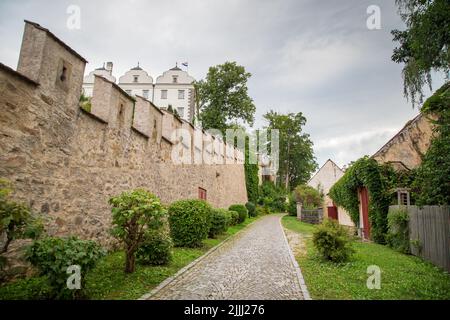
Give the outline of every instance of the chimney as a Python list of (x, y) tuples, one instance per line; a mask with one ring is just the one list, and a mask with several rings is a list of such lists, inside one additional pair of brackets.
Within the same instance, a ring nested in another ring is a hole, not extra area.
[(110, 73), (108, 74), (112, 75), (113, 63), (114, 62), (107, 62), (106, 65), (106, 70)]

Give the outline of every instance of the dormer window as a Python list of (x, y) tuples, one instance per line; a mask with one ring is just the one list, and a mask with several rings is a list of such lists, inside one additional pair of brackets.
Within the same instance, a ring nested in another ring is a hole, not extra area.
[(133, 77), (133, 82), (137, 83), (138, 81), (138, 77), (139, 76), (135, 75)]
[(178, 76), (174, 75), (173, 77), (172, 75), (173, 81), (173, 83), (178, 83)]

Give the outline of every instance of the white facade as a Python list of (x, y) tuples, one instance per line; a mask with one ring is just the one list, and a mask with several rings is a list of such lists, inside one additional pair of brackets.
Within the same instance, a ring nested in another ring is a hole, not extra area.
[[(331, 188), (344, 174), (344, 171), (336, 165), (333, 161), (329, 159), (326, 162), (310, 180), (307, 184), (312, 187), (318, 190), (323, 192), (325, 196), (325, 206), (329, 207), (333, 206), (333, 201), (328, 195)], [(347, 211), (340, 207), (338, 207), (338, 219), (339, 223), (343, 225), (354, 226), (354, 225)]]
[[(161, 76), (157, 77), (156, 81), (144, 70), (139, 65), (131, 69), (119, 78), (118, 85), (129, 94), (133, 96), (139, 95), (150, 101), (158, 107), (166, 110), (171, 105), (173, 110), (178, 112), (181, 118), (190, 122), (193, 121), (195, 110), (195, 94), (193, 82), (196, 80), (177, 66), (164, 72)], [(83, 91), (86, 96), (92, 96), (94, 79), (94, 74), (104, 77), (110, 81), (116, 82), (116, 80), (112, 75), (112, 63), (108, 62), (107, 67), (99, 68), (93, 71), (84, 78)]]
[(153, 82), (153, 78), (145, 71), (138, 65), (138, 66), (127, 71), (124, 75), (120, 77), (118, 85), (125, 91), (130, 95), (138, 95), (148, 100), (152, 101), (153, 94), (154, 88)]
[(157, 77), (154, 89), (154, 99), (152, 102), (157, 106), (164, 109), (168, 108), (170, 104), (173, 109), (177, 111), (180, 117), (188, 121), (192, 121), (195, 109), (194, 104), (194, 89), (193, 82), (196, 80), (187, 73), (176, 66), (173, 68), (165, 72), (161, 76)]
[(113, 75), (112, 77), (113, 63), (111, 62), (107, 62), (105, 68), (105, 64), (103, 67), (95, 69), (95, 70), (89, 73), (90, 74), (84, 77), (82, 89), (83, 89), (83, 94), (87, 97), (92, 97), (93, 93), (93, 90), (95, 75), (101, 76), (107, 79), (107, 80), (116, 83), (116, 79)]

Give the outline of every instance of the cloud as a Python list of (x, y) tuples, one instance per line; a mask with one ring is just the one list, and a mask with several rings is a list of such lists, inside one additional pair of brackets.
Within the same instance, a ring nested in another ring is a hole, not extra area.
[(274, 84), (278, 86), (287, 86), (301, 88), (303, 92), (311, 87), (319, 86), (325, 81), (335, 81), (338, 76), (343, 72), (351, 68), (353, 64), (358, 64), (363, 55), (361, 51), (356, 46), (337, 40), (319, 38), (313, 39), (306, 39), (298, 38), (289, 40), (280, 50), (281, 60), (276, 65), (279, 76), (275, 78)]
[[(376, 2), (381, 8), (382, 30), (371, 31), (366, 28), (367, 8), (374, 1), (368, 0), (324, 1), (308, 0), (249, 0), (213, 1), (207, 0), (175, 1), (141, 0), (60, 0), (24, 1), (2, 0), (0, 4), (0, 61), (14, 68), (17, 64), (22, 36), (24, 19), (35, 21), (48, 28), (88, 60), (87, 73), (108, 61), (114, 61), (114, 74), (117, 78), (139, 62), (154, 78), (173, 66), (175, 62), (188, 61), (190, 73), (197, 79), (205, 77), (209, 66), (235, 60), (253, 74), (249, 84), (249, 92), (257, 105), (256, 126), (264, 125), (263, 114), (272, 109), (281, 112), (302, 112), (308, 120), (305, 131), (310, 134), (315, 146), (316, 157), (321, 165), (329, 157), (342, 164), (374, 152), (417, 113), (402, 95), (401, 65), (391, 62), (393, 45), (390, 30), (404, 27), (392, 0), (380, 0)], [(70, 30), (66, 28), (67, 8), (71, 3), (81, 7), (81, 30)], [(434, 83), (437, 88), (444, 80), (438, 77)]]
[(333, 137), (316, 141), (314, 146), (314, 150), (317, 155), (325, 155), (330, 154), (334, 155), (333, 160), (341, 166), (345, 165), (354, 160), (355, 160), (363, 155), (372, 155), (393, 136), (398, 132), (398, 128), (381, 128), (383, 129), (371, 130), (345, 135)]

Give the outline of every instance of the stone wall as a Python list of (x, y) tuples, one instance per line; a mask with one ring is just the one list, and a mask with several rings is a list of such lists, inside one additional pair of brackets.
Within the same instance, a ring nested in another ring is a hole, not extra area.
[[(247, 202), (242, 152), (233, 149), (232, 153), (237, 161), (233, 164), (174, 164), (170, 156), (175, 147), (191, 159), (206, 154), (207, 142), (195, 143), (196, 147), (190, 147), (186, 140), (181, 143), (178, 136), (172, 133), (175, 128), (187, 128), (193, 139), (194, 135), (206, 138), (207, 134), (158, 109), (145, 99), (137, 97), (135, 101), (116, 85), (99, 76), (95, 78), (91, 112), (84, 111), (78, 105), (86, 61), (48, 31), (38, 25), (27, 21), (18, 68), (20, 73), (0, 64), (0, 176), (13, 182), (16, 188), (15, 198), (25, 202), (48, 218), (47, 227), (51, 235), (77, 235), (83, 238), (94, 239), (106, 246), (114, 244), (108, 233), (111, 213), (108, 200), (111, 196), (136, 188), (145, 188), (159, 196), (164, 203), (187, 198), (198, 198), (198, 187), (207, 190), (207, 199), (214, 207), (227, 207), (234, 203), (243, 203)], [(224, 142), (221, 149), (231, 151)], [(215, 159), (224, 159), (224, 155), (218, 154)]]
[(421, 165), (422, 157), (426, 152), (428, 150), (433, 133), (433, 128), (429, 119), (421, 114), (420, 113), (417, 117), (410, 121), (391, 139), (378, 151), (372, 156), (378, 163), (392, 163), (396, 169), (397, 168), (396, 164), (400, 164), (406, 166), (407, 169), (413, 169)]

